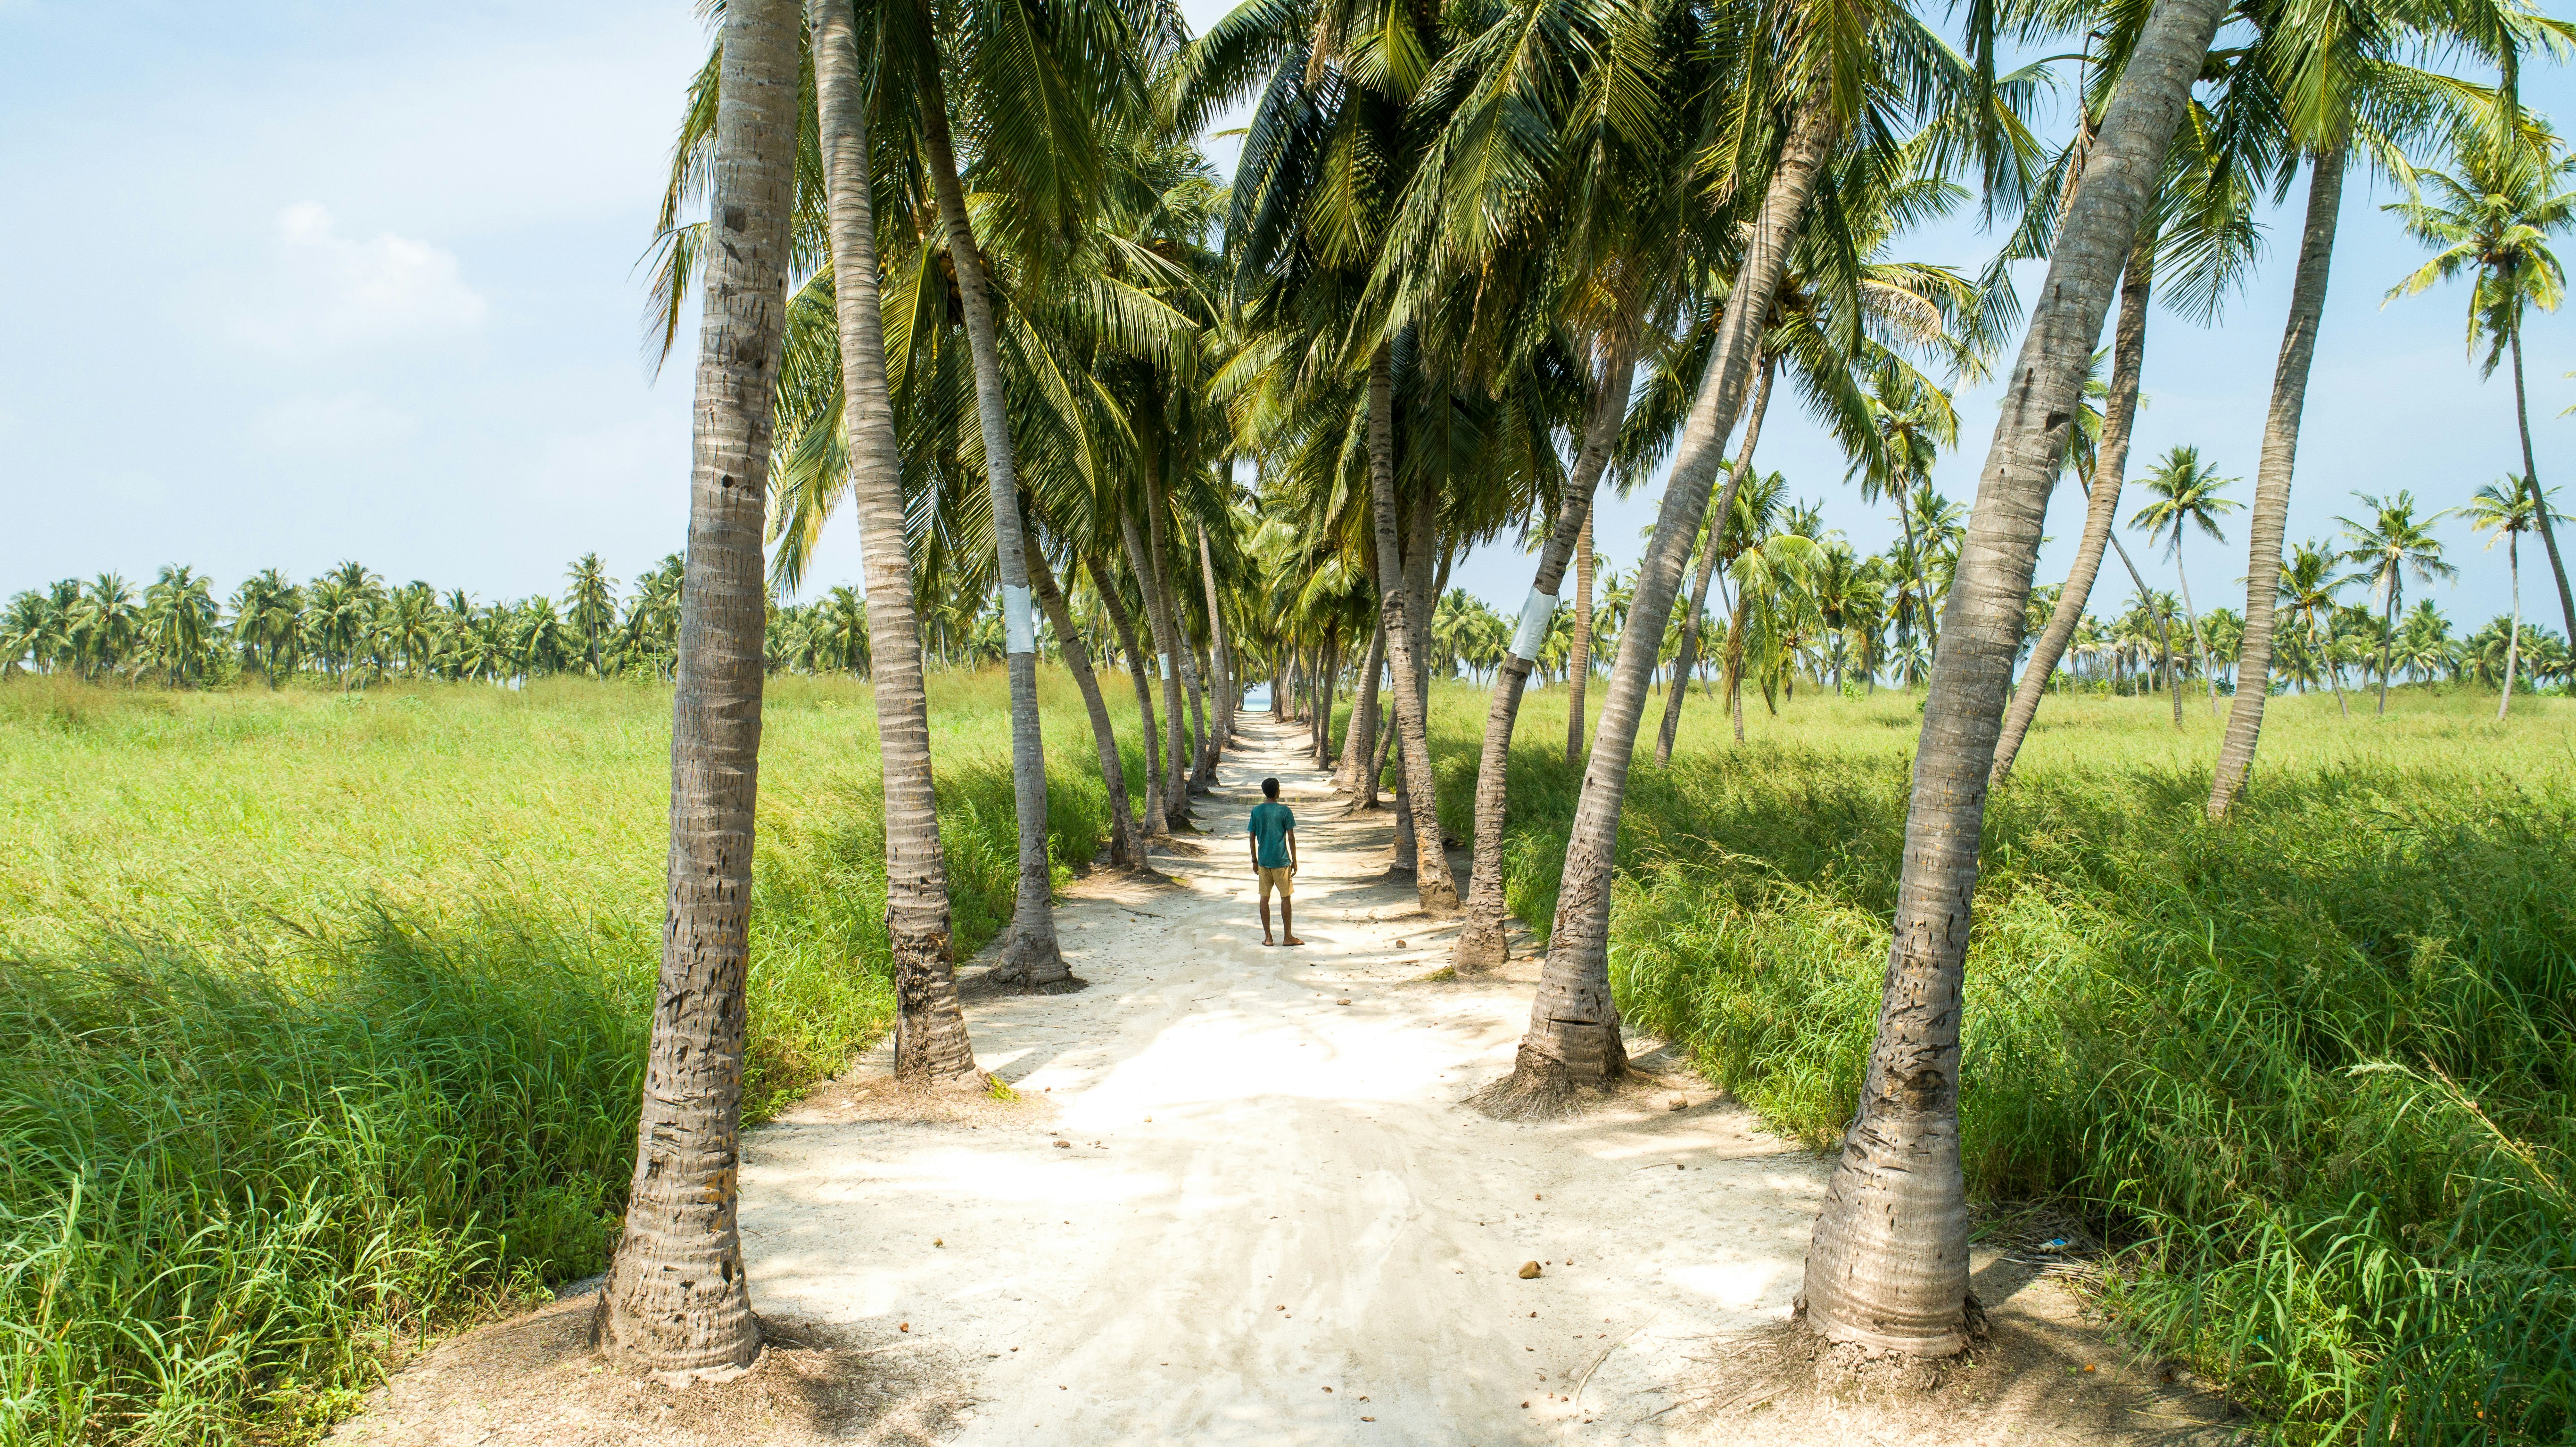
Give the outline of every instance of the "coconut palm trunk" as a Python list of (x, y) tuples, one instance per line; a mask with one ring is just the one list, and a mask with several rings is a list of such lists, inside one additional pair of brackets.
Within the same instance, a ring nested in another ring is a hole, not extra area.
[(789, 0), (734, 0), (725, 13), (693, 448), (689, 536), (674, 701), (665, 929), (640, 1108), (637, 1154), (622, 1233), (592, 1320), (593, 1337), (619, 1366), (684, 1377), (724, 1377), (748, 1368), (759, 1351), (759, 1329), (749, 1301), (737, 1221), (748, 941), (767, 597), (763, 541), (775, 393), (784, 331), (791, 198), (800, 106), (799, 8)]
[(925, 149), (957, 286), (974, 376), (1005, 624), (1006, 664), (1011, 702), (1013, 774), (1018, 838), (1018, 881), (1010, 933), (992, 975), (997, 980), (1032, 988), (1056, 984), (1071, 976), (1058, 943), (1052, 912), (1045, 760), (1037, 695), (1034, 620), (1016, 472), (988, 273), (973, 234), (956, 165), (939, 64), (920, 67)]
[(1593, 625), (1592, 588), (1594, 567), (1592, 510), (1586, 497), (1583, 523), (1576, 540), (1574, 555), (1575, 590), (1573, 635), (1568, 666), (1569, 683), (1566, 758), (1569, 765), (1581, 762), (1586, 718), (1586, 695), (1591, 669), (1591, 638)]
[[(1444, 853), (1439, 847), (1437, 793), (1428, 745), (1426, 705), (1418, 663), (1421, 640), (1415, 633), (1406, 572), (1398, 544), (1394, 472), (1392, 365), (1389, 345), (1381, 341), (1372, 353), (1367, 384), (1367, 440), (1381, 613), (1395, 696), (1394, 730), (1402, 763), (1406, 804), (1414, 820), (1428, 820), (1433, 847), (1419, 851), (1415, 872), (1418, 903), (1425, 912), (1442, 917), (1458, 910), (1459, 896)], [(1417, 530), (1416, 549), (1432, 547), (1431, 537)]]
[(1962, 993), (1986, 792), (2053, 480), (2059, 473), (2096, 340), (2226, 0), (2162, 0), (2146, 23), (2067, 212), (2013, 370), (1946, 606), (1920, 733), (1888, 968), (1872, 1056), (1808, 1255), (1800, 1310), (1808, 1327), (1827, 1338), (1905, 1355), (1949, 1355), (1967, 1344), (1968, 1212), (1960, 1163), (1957, 1106)]
[(868, 99), (851, 3), (826, 0), (813, 8), (812, 52), (835, 282), (852, 508), (861, 534), (873, 692), (878, 721), (885, 815), (888, 932), (896, 995), (896, 1075), (932, 1084), (980, 1081), (955, 984), (951, 909), (934, 785), (918, 610), (906, 544), (900, 454), (889, 395), (872, 206)]
[(2127, 455), (2139, 394), (2157, 237), (2154, 227), (2142, 227), (2127, 260), (2114, 342), (2112, 366), (2078, 552), (2049, 619), (2035, 645), (2007, 713), (1998, 744), (1991, 785), (2000, 785), (2008, 776), (2049, 681), (2082, 619), (2109, 542), (2113, 539)]
[[(1113, 572), (1094, 554), (1084, 556), (1095, 589), (1111, 619), (1137, 695), (1145, 760), (1145, 806), (1141, 821), (1146, 838), (1167, 832), (1161, 769), (1160, 736), (1147, 667), (1148, 653), (1142, 648), (1134, 617), (1115, 588)], [(1279, 714), (1287, 685), (1285, 672), (1274, 687), (1273, 712)], [(1149, 861), (1150, 849), (1140, 856), (1140, 864)]]
[(1729, 622), (1721, 692), (1731, 716), (1734, 743), (1742, 744), (1745, 740), (1742, 688), (1744, 661), (1743, 643), (1750, 605), (1750, 597), (1740, 580)]
[(1315, 714), (1310, 739), (1310, 757), (1317, 767), (1329, 767), (1331, 763), (1331, 723), (1339, 664), (1338, 621), (1329, 632), (1319, 655)]
[(2568, 640), (2576, 645), (2576, 593), (2571, 593), (2569, 581), (2556, 540), (2549, 510), (2538, 482), (2529, 427), (2521, 339), (2522, 321), (2518, 314), (2509, 336), (2519, 438), (2525, 466), (2524, 480), (2535, 509), (2535, 518), (2561, 601)]
[(2214, 671), (2211, 667), (2200, 617), (2193, 603), (2177, 537), (2175, 553), (2178, 582), (2186, 616), (2190, 623), (2197, 665), (2203, 673), (2207, 700), (2214, 716), (2217, 712)]
[(1064, 662), (1081, 692), (1092, 727), (1112, 816), (1108, 863), (1115, 867), (1131, 867), (1144, 861), (1145, 843), (1131, 807), (1113, 723), (1089, 655), (1064, 594), (1044, 556), (1032, 538), (1027, 544), (1027, 565), (1033, 588), (1057, 635)]
[(1632, 322), (1606, 348), (1602, 374), (1573, 471), (1564, 490), (1557, 517), (1543, 548), (1517, 633), (1495, 671), (1475, 787), (1474, 837), (1463, 925), (1452, 952), (1452, 967), (1472, 972), (1489, 968), (1507, 959), (1503, 834), (1508, 804), (1508, 752), (1525, 686), (1552, 617), (1568, 559), (1591, 528), (1592, 500), (1622, 424), (1633, 385), (1636, 351)]
[(2246, 780), (2258, 746), (2268, 696), (2283, 544), (2305, 394), (2326, 298), (2343, 186), (2346, 150), (2338, 143), (2312, 157), (2310, 188), (2290, 306), (2278, 360), (2248, 524), (2249, 552), (2245, 621), (2236, 670), (2236, 686), (2206, 808), (2211, 819), (2222, 819)]
[[(1162, 783), (1165, 822), (1173, 830), (1191, 827), (1187, 801), (1186, 772), (1187, 745), (1180, 680), (1176, 664), (1177, 630), (1167, 596), (1160, 590), (1160, 576), (1146, 535), (1139, 530), (1132, 516), (1121, 516), (1121, 533), (1146, 606), (1146, 616), (1159, 656), (1157, 670), (1164, 713), (1164, 761)], [(1302, 670), (1305, 662), (1301, 657), (1295, 666)]]
[(1194, 642), (1185, 638), (1182, 662), (1190, 709), (1193, 752), (1188, 784), (1193, 792), (1204, 792), (1214, 775), (1210, 759), (1213, 736), (1209, 722), (1200, 652)]
[(1241, 691), (1234, 674), (1230, 640), (1225, 623), (1222, 600), (1204, 522), (1197, 525), (1198, 549), (1210, 623), (1210, 661), (1214, 739), (1211, 751), (1209, 780), (1215, 782), (1214, 762), (1232, 741), (1234, 715)]
[(2496, 720), (2500, 723), (2506, 719), (2516, 679), (2521, 611), (2519, 594), (2518, 533), (2507, 532), (2511, 609), (2506, 664)]
[[(1706, 528), (1708, 544), (1695, 575), (1659, 731), (1655, 762), (1659, 769), (1667, 768), (1677, 735), (1688, 676), (1698, 660), (1701, 626), (1709, 590), (1722, 558), (1722, 545), (1728, 519), (1721, 515), (1710, 518)], [(1736, 462), (1733, 480), (1738, 490), (1749, 475), (1771, 391), (1777, 362), (1766, 358), (1759, 372), (1743, 445)]]
[[(1377, 735), (1375, 715), (1378, 704), (1378, 676), (1382, 666), (1385, 638), (1382, 616), (1374, 629), (1361, 672), (1355, 680), (1354, 706), (1345, 734), (1342, 759), (1333, 778), (1333, 786), (1351, 794), (1361, 794), (1366, 765), (1376, 751)], [(1365, 789), (1365, 800), (1352, 800), (1352, 808), (1375, 807), (1374, 781)]]
[[(1612, 671), (1570, 837), (1546, 962), (1507, 1092), (1521, 1108), (1543, 1110), (1561, 1105), (1572, 1087), (1605, 1083), (1625, 1073), (1626, 1059), (1607, 971), (1607, 932), (1617, 826), (1648, 683), (1685, 566), (1724, 461), (1723, 446), (1748, 398), (1762, 321), (1769, 314), (1783, 275), (1787, 252), (1814, 194), (1837, 129), (1826, 88), (1820, 85), (1801, 105), (1768, 184), (1679, 446), (1651, 540), (1635, 574), (1635, 591)], [(1730, 514), (1736, 487), (1732, 474), (1716, 503), (1720, 519)]]

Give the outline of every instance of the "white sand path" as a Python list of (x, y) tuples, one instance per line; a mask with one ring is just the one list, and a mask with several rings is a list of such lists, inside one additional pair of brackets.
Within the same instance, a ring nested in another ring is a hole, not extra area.
[[(1500, 1124), (1464, 1105), (1469, 1092), (1506, 1072), (1527, 1014), (1534, 969), (1526, 960), (1482, 981), (1432, 981), (1453, 930), (1415, 913), (1410, 878), (1386, 875), (1392, 810), (1345, 816), (1325, 777), (1292, 751), (1303, 733), (1253, 715), (1198, 816), (1208, 835), (1156, 853), (1178, 888), (1066, 901), (1059, 916), (1068, 957), (1090, 988), (1074, 995), (988, 997), (968, 1011), (980, 1061), (1021, 1091), (1025, 1103), (953, 1121), (890, 1120), (825, 1094), (748, 1138), (743, 1223), (755, 1304), (761, 1312), (908, 1336), (965, 1364), (972, 1403), (957, 1443), (1486, 1444), (1660, 1440), (1692, 1354), (1788, 1312), (1823, 1170), (1696, 1080), (1674, 1077), (1688, 1109), (1668, 1111), (1663, 1092), (1623, 1110), (1556, 1124)], [(1298, 949), (1261, 948), (1243, 822), (1269, 772), (1299, 813)], [(1525, 1260), (1547, 1262), (1539, 1280), (1516, 1276)], [(882, 1050), (855, 1077), (885, 1073)]]

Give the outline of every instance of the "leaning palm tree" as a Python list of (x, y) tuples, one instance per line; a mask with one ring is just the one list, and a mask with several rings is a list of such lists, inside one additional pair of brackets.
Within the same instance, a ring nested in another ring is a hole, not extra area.
[(2390, 671), (2390, 650), (2402, 602), (2404, 577), (2411, 572), (2420, 582), (2455, 576), (2457, 569), (2442, 559), (2442, 544), (2429, 533), (2429, 519), (2416, 519), (2412, 494), (2402, 489), (2391, 499), (2359, 495), (2374, 516), (2366, 523), (2338, 516), (2350, 545), (2343, 554), (2344, 560), (2360, 566), (2356, 577), (2368, 580), (2382, 605), (2377, 713), (2385, 714)]
[(889, 394), (875, 234), (869, 85), (855, 9), (847, 0), (819, 0), (812, 6), (811, 54), (833, 276), (848, 487), (861, 538), (872, 690), (878, 718), (885, 818), (888, 935), (896, 992), (896, 1075), (939, 1085), (980, 1080), (956, 992), (948, 885), (934, 789), (926, 692), (912, 569), (906, 543), (902, 465)]
[(593, 1318), (593, 1335), (616, 1362), (667, 1377), (726, 1376), (748, 1367), (759, 1350), (759, 1329), (750, 1307), (737, 1224), (749, 923), (766, 597), (762, 544), (775, 382), (780, 363), (799, 99), (799, 12), (792, 0), (730, 0), (722, 19), (722, 81), (710, 187), (716, 240), (706, 264), (688, 557), (674, 717), (666, 924), (625, 1225)]
[[(2467, 330), (2471, 353), (2486, 343), (2479, 374), (2490, 377), (2500, 361), (2510, 357), (2525, 489), (2537, 497), (2540, 490), (2530, 437), (2521, 340), (2529, 309), (2555, 310), (2565, 293), (2565, 272), (2548, 239), (2576, 225), (2576, 157), (2560, 155), (2554, 135), (2528, 135), (2497, 117), (2457, 127), (2453, 141), (2455, 173), (2409, 167), (2400, 171), (2410, 198), (2385, 207), (2401, 216), (2409, 235), (2440, 249), (2434, 257), (2389, 290), (2389, 298), (2419, 294), (2442, 281), (2472, 275)], [(2546, 510), (2535, 504), (2534, 518), (2552, 569), (2569, 635), (2576, 638), (2576, 603)]]
[(2520, 535), (2537, 527), (2537, 506), (2523, 478), (2512, 478), (2482, 486), (2469, 503), (2458, 509), (2476, 530), (2487, 534), (2490, 549), (2499, 538), (2507, 544), (2511, 609), (2497, 721), (2506, 719), (2516, 679), (2522, 614), (2520, 601), (2518, 548)]
[(2098, 336), (2173, 136), (2225, 9), (2224, 0), (2164, 0), (2146, 23), (2068, 207), (2003, 406), (1948, 602), (1920, 736), (1883, 998), (1868, 1069), (1806, 1260), (1802, 1316), (1823, 1337), (1905, 1355), (1950, 1355), (1967, 1344), (1968, 1212), (1959, 1149), (1958, 1092), (1964, 975), (1988, 777), (2023, 626), (2050, 485), (2060, 470)]
[(2155, 500), (2131, 515), (2130, 526), (2146, 529), (2151, 541), (2165, 540), (2176, 566), (2184, 613), (2190, 621), (2197, 663), (2203, 674), (2212, 713), (2217, 711), (2215, 676), (2200, 618), (2191, 597), (2183, 561), (2184, 534), (2194, 527), (2214, 541), (2225, 541), (2216, 518), (2239, 508), (2241, 503), (2220, 495), (2222, 489), (2239, 479), (2216, 477), (2213, 467), (2201, 463), (2196, 446), (2174, 446), (2141, 484)]

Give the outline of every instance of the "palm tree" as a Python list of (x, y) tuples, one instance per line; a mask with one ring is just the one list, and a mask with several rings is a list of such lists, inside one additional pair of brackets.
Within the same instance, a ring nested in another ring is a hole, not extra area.
[[(2455, 173), (2408, 167), (2400, 172), (2409, 198), (2383, 208), (2399, 214), (2409, 235), (2439, 249), (2434, 257), (2389, 290), (2388, 299), (2421, 293), (2440, 282), (2473, 273), (2467, 325), (2469, 349), (2488, 343), (2479, 374), (2490, 377), (2499, 362), (2510, 356), (2525, 489), (2537, 498), (2540, 493), (2530, 436), (2521, 337), (2527, 309), (2555, 310), (2565, 292), (2565, 272), (2548, 239), (2576, 224), (2576, 158), (2559, 156), (2555, 136), (2526, 134), (2507, 117), (2456, 126), (2452, 139)], [(2569, 634), (2576, 637), (2576, 593), (2572, 593), (2547, 511), (2535, 501), (2533, 514), (2555, 577)]]
[(749, 1367), (759, 1349), (737, 1227), (747, 956), (766, 597), (762, 544), (775, 382), (780, 362), (799, 102), (799, 11), (793, 0), (730, 0), (723, 13), (721, 90), (710, 189), (717, 244), (708, 249), (687, 564), (675, 698), (666, 921), (638, 1130), (638, 1152), (621, 1236), (593, 1318), (593, 1334), (615, 1362), (670, 1377), (728, 1376)]
[(2536, 528), (2538, 507), (2525, 478), (2509, 478), (2481, 487), (2469, 503), (2454, 511), (2464, 515), (2474, 528), (2488, 535), (2488, 549), (2500, 538), (2507, 544), (2511, 601), (2511, 608), (2497, 717), (2499, 723), (2506, 718), (2516, 678), (2521, 628), (2518, 552), (2519, 536)]
[(2141, 484), (2156, 499), (2132, 515), (2129, 526), (2146, 529), (2151, 542), (2164, 540), (2175, 563), (2185, 617), (2190, 619), (2197, 662), (2204, 675), (2211, 711), (2216, 714), (2215, 674), (2197, 610), (2192, 602), (2183, 557), (2184, 533), (2194, 527), (2214, 541), (2225, 541), (2216, 518), (2239, 508), (2242, 504), (2220, 495), (2222, 489), (2240, 479), (2217, 477), (2213, 468), (2201, 463), (2196, 446), (2175, 446)]
[(896, 1076), (938, 1085), (981, 1081), (955, 986), (951, 906), (934, 787), (919, 615), (905, 536), (902, 467), (889, 393), (873, 212), (870, 91), (862, 66), (855, 8), (844, 0), (821, 0), (812, 6), (810, 41), (833, 273), (848, 488), (861, 539), (870, 665), (883, 775), (889, 943), (896, 985)]
[(2432, 519), (2418, 520), (2414, 515), (2415, 502), (2410, 492), (2401, 489), (2392, 500), (2361, 494), (2359, 499), (2375, 515), (2367, 524), (2339, 516), (2350, 544), (2342, 559), (2361, 566), (2357, 577), (2369, 579), (2382, 604), (2379, 662), (2380, 678), (2377, 712), (2384, 716), (2390, 672), (2390, 652), (2406, 574), (2411, 571), (2420, 582), (2455, 576), (2458, 569), (2442, 560), (2442, 545), (2426, 527)]
[(1885, 990), (1870, 1062), (1806, 1261), (1803, 1318), (1824, 1337), (1910, 1355), (1950, 1355), (1967, 1344), (1968, 1214), (1958, 1141), (1958, 1065), (1964, 970), (1988, 778), (2019, 644), (2049, 487), (2061, 467), (2098, 335), (2176, 129), (2225, 8), (2221, 0), (2165, 0), (2147, 21), (2066, 212), (2004, 402), (1946, 612), (1920, 735)]
[(2269, 670), (2288, 509), (2306, 390), (2324, 310), (2346, 170), (2356, 144), (2404, 172), (2397, 145), (2455, 104), (2463, 88), (2395, 61), (2401, 48), (2428, 41), (2463, 44), (2512, 70), (2519, 47), (2556, 24), (2503, 5), (2472, 4), (2437, 10), (2412, 10), (2371, 0), (2340, 0), (2326, 4), (2280, 7), (2265, 13), (2257, 43), (2237, 70), (2271, 116), (2288, 162), (2309, 161), (2309, 194), (2250, 510), (2245, 634), (2237, 662), (2234, 695), (2207, 805), (2210, 818), (2223, 818), (2251, 769), (2269, 693)]
[(616, 619), (615, 596), (616, 580), (606, 575), (605, 566), (597, 553), (591, 552), (572, 563), (566, 574), (570, 585), (564, 599), (567, 621), (582, 641), (585, 666), (593, 677), (601, 674), (604, 645)]

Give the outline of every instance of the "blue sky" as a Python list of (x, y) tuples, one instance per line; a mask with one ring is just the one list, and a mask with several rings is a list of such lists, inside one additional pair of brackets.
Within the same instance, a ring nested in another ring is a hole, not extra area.
[[(145, 579), (162, 562), (192, 562), (224, 585), (271, 564), (302, 577), (355, 557), (397, 582), (417, 577), (491, 597), (560, 590), (567, 560), (597, 549), (623, 579), (682, 543), (688, 454), (688, 356), (656, 382), (640, 342), (640, 272), (680, 94), (706, 43), (691, 4), (573, 0), (379, 7), (292, 0), (253, 5), (0, 0), (0, 174), (16, 223), (0, 230), (0, 335), (0, 593), (111, 569)], [(2449, 506), (2514, 465), (2509, 384), (2479, 384), (2463, 352), (2458, 292), (2380, 306), (2380, 294), (2421, 257), (2355, 176), (2308, 413), (2290, 537), (2328, 536), (2356, 492), (2410, 488), (2431, 507)], [(2283, 311), (2299, 196), (2258, 280), (2212, 329), (2156, 315), (2134, 460), (2194, 442), (2248, 495)], [(1864, 548), (1884, 545), (1894, 525), (1851, 497), (1837, 450), (1783, 398), (1759, 456)], [(2536, 439), (2544, 481), (2576, 462), (2572, 322), (2539, 318), (2530, 338)], [(2456, 523), (2443, 525), (2465, 577), (2432, 595), (2472, 626), (2504, 608), (2503, 562)], [(1991, 390), (1964, 395), (1962, 445), (1935, 474), (1953, 497), (1969, 498), (1995, 419)], [(1617, 567), (1633, 563), (1660, 484), (1605, 500), (1600, 546)], [(1529, 560), (1498, 546), (1466, 560), (1453, 581), (1505, 606), (1527, 589)], [(2241, 605), (2242, 550), (2234, 543), (2191, 553), (2196, 599)], [(1993, 245), (1962, 220), (1903, 243), (1907, 256), (1975, 269)], [(816, 586), (856, 579), (856, 539), (840, 524), (817, 559)], [(2056, 504), (2043, 577), (2061, 576), (2081, 508), (2070, 492)], [(2533, 77), (2533, 104), (2565, 114), (2576, 88), (2558, 71)]]

